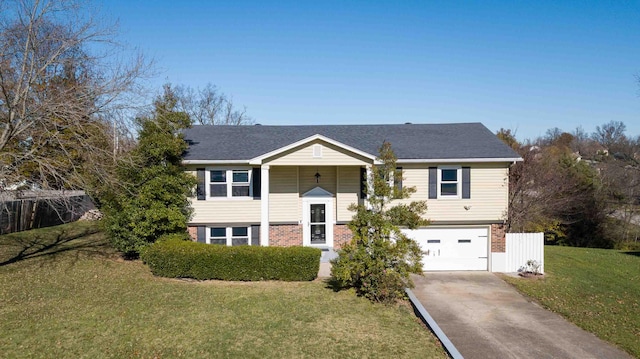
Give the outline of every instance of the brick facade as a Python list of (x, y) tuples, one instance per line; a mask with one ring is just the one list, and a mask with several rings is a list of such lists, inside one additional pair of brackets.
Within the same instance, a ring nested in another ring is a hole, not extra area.
[(343, 245), (347, 243), (352, 239), (353, 235), (351, 231), (346, 224), (337, 224), (333, 226), (334, 234), (334, 246), (333, 244), (334, 249), (340, 249)]
[(491, 253), (502, 252), (502, 253), (506, 252), (506, 239), (505, 226), (502, 224), (491, 224)]
[(282, 225), (271, 225), (269, 231), (269, 246), (302, 246), (302, 226), (298, 224), (286, 224)]
[(189, 235), (193, 241), (197, 241), (197, 227), (195, 226), (188, 226), (187, 231)]

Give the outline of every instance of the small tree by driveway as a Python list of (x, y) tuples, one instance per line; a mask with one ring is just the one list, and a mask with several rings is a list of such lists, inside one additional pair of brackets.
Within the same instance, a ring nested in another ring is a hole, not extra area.
[(409, 198), (415, 191), (415, 187), (401, 187), (402, 173), (395, 168), (397, 159), (389, 142), (384, 142), (380, 149), (381, 165), (372, 167), (371, 176), (366, 182), (367, 202), (360, 205), (353, 204), (348, 208), (356, 213), (348, 225), (353, 234), (353, 239), (338, 251), (339, 256), (332, 261), (331, 279), (341, 288), (353, 287), (360, 294), (375, 302), (393, 302), (404, 296), (404, 288), (413, 286), (410, 276), (411, 273), (422, 274), (422, 254), (418, 244), (401, 232), (400, 225), (412, 229), (429, 224), (423, 217), (427, 207), (426, 201), (415, 201), (408, 203), (394, 203), (394, 200)]

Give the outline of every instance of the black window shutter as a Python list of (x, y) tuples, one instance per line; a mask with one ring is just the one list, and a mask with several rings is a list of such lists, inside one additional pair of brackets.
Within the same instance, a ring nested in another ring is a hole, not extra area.
[(429, 167), (429, 193), (428, 198), (431, 199), (436, 199), (437, 197), (437, 167)]
[(251, 241), (250, 245), (255, 246), (259, 246), (260, 244), (260, 226), (258, 225), (252, 225), (251, 228)]
[(259, 168), (253, 168), (252, 172), (253, 186), (253, 197), (256, 198), (260, 198), (261, 196), (261, 169)]
[(197, 187), (196, 192), (197, 196), (197, 200), (205, 200), (206, 198), (205, 177), (205, 169), (203, 168), (198, 168), (197, 171)]
[(206, 241), (206, 227), (204, 226), (198, 226), (197, 229), (197, 242), (205, 243)]
[(367, 182), (366, 173), (366, 168), (362, 168), (361, 166), (360, 171), (360, 180), (361, 178), (360, 185), (360, 197), (361, 199), (365, 199), (366, 197), (366, 180)]
[(465, 199), (470, 199), (470, 167), (462, 167), (462, 198)]
[(396, 173), (394, 177), (394, 183), (396, 187), (399, 191), (402, 191), (402, 175), (403, 177), (402, 167), (396, 167)]

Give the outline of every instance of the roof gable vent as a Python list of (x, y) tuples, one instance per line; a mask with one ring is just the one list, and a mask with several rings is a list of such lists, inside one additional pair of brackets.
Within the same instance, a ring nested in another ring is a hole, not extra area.
[(322, 158), (322, 145), (318, 144), (314, 144), (313, 147), (313, 158)]

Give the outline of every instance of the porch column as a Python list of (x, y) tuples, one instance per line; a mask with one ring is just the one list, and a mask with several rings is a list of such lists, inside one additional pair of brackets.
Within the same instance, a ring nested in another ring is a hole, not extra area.
[(260, 235), (260, 246), (269, 246), (269, 169), (269, 165), (261, 165), (261, 212)]
[(368, 209), (371, 209), (370, 203), (368, 199), (371, 193), (373, 193), (372, 169), (372, 165), (366, 165), (366, 171), (367, 191), (367, 195), (364, 200), (365, 207)]

